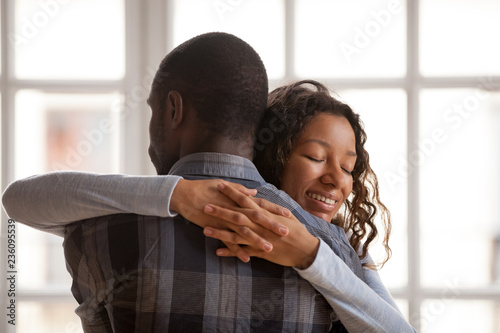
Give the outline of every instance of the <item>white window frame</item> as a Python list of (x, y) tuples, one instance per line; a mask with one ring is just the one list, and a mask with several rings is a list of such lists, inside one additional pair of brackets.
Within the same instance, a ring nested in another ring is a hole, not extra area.
[[(7, 32), (14, 32), (14, 8), (15, 0), (0, 0), (1, 10), (0, 22), (1, 32), (0, 43), (2, 51), (0, 84), (1, 98), (1, 149), (2, 156), (1, 167), (1, 184), (2, 194), (8, 184), (14, 181), (16, 152), (14, 148), (15, 94), (21, 89), (37, 89), (45, 92), (72, 93), (101, 93), (118, 92), (127, 98), (132, 98), (134, 103), (129, 103), (126, 116), (120, 122), (120, 151), (119, 172), (130, 174), (155, 174), (147, 153), (149, 138), (147, 131), (150, 114), (145, 102), (146, 98), (138, 97), (144, 90), (149, 91), (146, 81), (152, 79), (150, 72), (155, 71), (160, 58), (149, 55), (164, 53), (165, 45), (158, 47), (157, 43), (150, 43), (158, 36), (151, 36), (148, 40), (149, 32), (160, 28), (148, 18), (151, 13), (156, 14), (155, 6), (165, 6), (159, 1), (146, 1), (124, 0), (125, 8), (126, 61), (124, 78), (117, 80), (22, 80), (14, 78), (14, 49), (9, 41)], [(0, 318), (0, 331), (8, 333), (15, 332), (16, 327), (7, 323), (7, 307), (10, 299), (7, 295), (8, 283), (6, 279), (7, 269), (7, 257), (5, 251), (7, 247), (7, 225), (8, 218), (2, 208), (1, 216), (0, 243), (1, 250), (0, 267), (1, 276), (0, 283)], [(16, 322), (30, 319), (19, 317), (18, 308), (19, 303), (25, 301), (40, 302), (49, 305), (54, 302), (72, 302), (76, 304), (69, 290), (38, 290), (26, 292), (16, 287)], [(16, 257), (17, 262), (29, 259)], [(22, 272), (16, 274), (17, 279)]]
[[(1, 183), (2, 193), (8, 183), (14, 180), (15, 156), (14, 145), (14, 95), (20, 89), (32, 88), (44, 91), (102, 93), (116, 90), (127, 96), (133, 95), (135, 90), (144, 87), (144, 82), (150, 79), (151, 70), (155, 71), (166, 52), (174, 47), (172, 35), (173, 13), (172, 0), (125, 0), (126, 62), (126, 74), (122, 80), (100, 81), (50, 81), (18, 80), (13, 77), (13, 51), (5, 32), (13, 31), (14, 0), (1, 0), (1, 41), (2, 55), (0, 84), (1, 94)], [(419, 94), (423, 89), (436, 88), (475, 88), (484, 77), (422, 77), (419, 70), (419, 0), (406, 1), (407, 9), (407, 66), (406, 75), (400, 78), (319, 79), (328, 85), (348, 89), (403, 89), (407, 95), (407, 153), (417, 150), (419, 139)], [(390, 290), (394, 297), (408, 301), (410, 322), (419, 332), (420, 328), (420, 314), (422, 302), (427, 299), (443, 299), (443, 289), (422, 287), (420, 279), (420, 206), (419, 197), (420, 185), (418, 165), (415, 172), (411, 173), (407, 179), (408, 234), (407, 238), (408, 284), (405, 288)], [(128, 109), (128, 116), (124, 118), (122, 124), (120, 172), (132, 174), (154, 174), (153, 168), (147, 155), (149, 110), (144, 102)], [(285, 22), (286, 26), (285, 47), (285, 75), (283, 79), (269, 81), (272, 87), (297, 79), (294, 69), (294, 40), (295, 0), (285, 0)], [(2, 211), (1, 219), (0, 298), (0, 331), (9, 333), (16, 330), (5, 321), (7, 304), (6, 255), (7, 215)], [(460, 293), (452, 296), (457, 300), (500, 300), (499, 288), (486, 287), (471, 289), (460, 289)], [(30, 300), (44, 302), (73, 299), (69, 291), (53, 292), (40, 291), (18, 295), (16, 302)], [(486, 78), (494, 90), (500, 90), (500, 76)], [(18, 316), (15, 320), (27, 320)]]
[[(315, 79), (331, 87), (337, 87), (343, 90), (354, 89), (399, 89), (404, 90), (407, 96), (407, 159), (410, 153), (418, 150), (419, 136), (419, 95), (422, 90), (440, 88), (477, 88), (478, 82), (482, 82), (487, 79), (479, 76), (455, 77), (425, 77), (420, 74), (419, 57), (419, 17), (420, 1), (416, 0), (406, 1), (406, 75), (400, 78), (353, 78), (348, 79), (307, 77), (307, 79)], [(443, 288), (426, 288), (422, 286), (420, 279), (421, 270), (420, 257), (420, 192), (419, 166), (407, 177), (407, 285), (402, 288), (389, 290), (394, 297), (408, 302), (408, 315), (410, 324), (420, 331), (421, 309), (422, 302), (429, 299), (443, 299)], [(295, 47), (294, 42), (295, 0), (283, 0), (285, 4), (285, 76), (278, 80), (270, 80), (270, 89), (285, 83), (304, 78), (298, 76), (295, 72)], [(493, 300), (498, 301), (500, 297), (500, 290), (492, 286), (481, 288), (466, 288), (458, 289), (459, 293), (447, 293), (448, 297), (452, 296), (454, 300)], [(487, 77), (488, 87), (496, 91), (500, 91), (500, 76)], [(175, 46), (172, 42), (172, 23), (166, 29), (169, 33), (167, 37), (169, 50)], [(167, 0), (168, 8), (172, 8), (172, 0)], [(174, 21), (167, 15), (166, 21), (170, 23)], [(171, 16), (174, 10), (169, 10)]]

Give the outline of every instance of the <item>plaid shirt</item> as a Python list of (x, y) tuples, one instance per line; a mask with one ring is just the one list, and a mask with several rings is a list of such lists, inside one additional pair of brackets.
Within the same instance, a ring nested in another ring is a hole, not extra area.
[[(203, 236), (201, 228), (180, 216), (166, 218), (128, 214), (117, 214), (75, 222), (66, 228), (64, 246), (67, 268), (73, 278), (72, 293), (80, 305), (76, 311), (81, 318), (84, 332), (321, 332), (329, 331), (336, 316), (327, 302), (307, 281), (301, 278), (292, 268), (280, 266), (258, 258), (253, 258), (250, 263), (244, 263), (235, 258), (221, 258), (215, 255), (215, 250), (223, 245), (220, 241)], [(290, 209), (313, 235), (324, 240), (334, 251), (358, 276), (362, 277), (361, 265), (357, 255), (350, 245), (342, 229), (307, 213), (283, 192), (266, 183), (249, 160), (237, 156), (213, 153), (199, 153), (184, 157), (173, 166), (171, 173), (189, 179), (221, 178), (253, 188), (257, 188), (260, 196)]]

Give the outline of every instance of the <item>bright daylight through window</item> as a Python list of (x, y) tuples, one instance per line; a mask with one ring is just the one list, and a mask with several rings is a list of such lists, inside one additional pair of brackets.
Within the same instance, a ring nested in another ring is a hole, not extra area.
[[(105, 0), (1, 0), (0, 89), (2, 162), (0, 166), (2, 191), (14, 180), (55, 170), (77, 170), (104, 173), (154, 174), (147, 154), (149, 111), (146, 103), (152, 76), (164, 55), (177, 45), (194, 36), (208, 31), (224, 31), (237, 35), (255, 48), (268, 70), (270, 89), (301, 79), (316, 79), (335, 91), (336, 96), (353, 107), (365, 124), (370, 162), (379, 179), (381, 199), (391, 212), (393, 226), (390, 243), (393, 256), (379, 273), (407, 320), (420, 332), (500, 332), (500, 131), (500, 44), (495, 33), (500, 31), (500, 2), (495, 0), (358, 0), (238, 0), (147, 0), (143, 1)], [(14, 222), (3, 213), (1, 224), (1, 332), (14, 332), (8, 321), (10, 299), (15, 299), (16, 333), (82, 332), (63, 255), (62, 238), (15, 223), (15, 267), (8, 269), (8, 236)], [(380, 240), (369, 252), (376, 260), (384, 255)], [(16, 298), (6, 296), (14, 286)], [(14, 274), (15, 284), (4, 278)]]

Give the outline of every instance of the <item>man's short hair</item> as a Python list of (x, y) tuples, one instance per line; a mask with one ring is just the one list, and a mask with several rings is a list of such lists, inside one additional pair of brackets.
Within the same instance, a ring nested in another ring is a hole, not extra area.
[(154, 79), (152, 88), (159, 98), (160, 106), (164, 110), (167, 94), (172, 90), (178, 91), (183, 98), (184, 103), (190, 104), (195, 110), (199, 120), (203, 121), (212, 132), (237, 139), (250, 135), (254, 135), (256, 127), (266, 107), (268, 90), (268, 80), (265, 68), (259, 56), (251, 46), (237, 37), (226, 33), (214, 32), (197, 36), (179, 45), (164, 58)]

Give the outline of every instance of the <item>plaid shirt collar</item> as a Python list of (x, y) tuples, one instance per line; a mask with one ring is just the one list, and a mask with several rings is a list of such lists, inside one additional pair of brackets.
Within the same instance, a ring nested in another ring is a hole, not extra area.
[(206, 152), (208, 153), (196, 153), (185, 156), (175, 163), (171, 169), (168, 175), (189, 176), (206, 176), (217, 177), (232, 178), (256, 181), (260, 184), (264, 184), (266, 183), (255, 167), (253, 163), (249, 160), (240, 156), (218, 153)]

